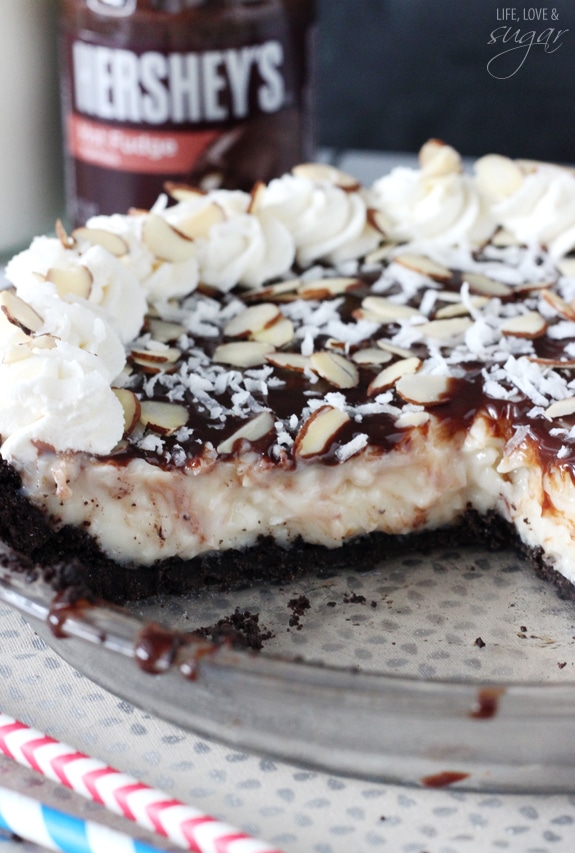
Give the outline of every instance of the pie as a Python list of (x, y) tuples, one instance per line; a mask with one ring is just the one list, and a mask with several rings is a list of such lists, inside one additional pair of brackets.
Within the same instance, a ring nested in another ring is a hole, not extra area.
[(492, 155), (481, 157), (468, 172), (454, 148), (433, 139), (422, 147), (417, 168), (398, 168), (366, 187), (333, 165), (305, 164), (249, 193), (171, 185), (151, 210), (96, 218), (69, 234), (58, 224), (55, 236), (38, 237), (7, 265), (10, 287), (0, 293), (0, 536), (19, 553), (68, 577), (72, 571), (97, 594), (116, 601), (162, 592), (294, 577), (297, 572), (359, 561), (376, 562), (407, 541), (424, 546), (441, 537), (516, 543), (568, 595), (575, 581), (575, 257), (575, 176), (568, 168)]

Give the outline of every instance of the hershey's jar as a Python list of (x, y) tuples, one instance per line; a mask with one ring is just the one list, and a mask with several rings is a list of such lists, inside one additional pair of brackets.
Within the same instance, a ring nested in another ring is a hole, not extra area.
[(314, 0), (61, 0), (62, 97), (66, 144), (67, 210), (73, 225), (99, 213), (125, 212), (131, 207), (150, 208), (168, 181), (191, 183), (204, 188), (220, 187), (249, 190), (257, 180), (267, 181), (312, 156), (312, 44), (315, 19)]

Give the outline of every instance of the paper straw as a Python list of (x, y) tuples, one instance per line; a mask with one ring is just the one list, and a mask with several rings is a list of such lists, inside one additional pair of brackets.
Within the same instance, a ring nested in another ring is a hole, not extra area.
[(167, 794), (78, 751), (0, 712), (0, 753), (91, 800), (105, 806), (111, 811), (127, 818), (143, 828), (154, 831), (178, 846), (195, 853), (282, 853), (278, 849), (171, 797)]
[(93, 822), (80, 819), (50, 807), (36, 800), (11, 790), (0, 788), (0, 828), (8, 831), (27, 841), (31, 841), (46, 848), (64, 853), (109, 853), (113, 850), (117, 853), (161, 853), (157, 848), (133, 839), (125, 834)]

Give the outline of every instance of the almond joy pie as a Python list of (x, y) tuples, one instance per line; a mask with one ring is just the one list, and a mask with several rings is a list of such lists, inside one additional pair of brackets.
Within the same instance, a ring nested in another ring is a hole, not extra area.
[(467, 174), (455, 149), (433, 139), (421, 148), (418, 168), (397, 168), (368, 187), (331, 165), (305, 164), (249, 193), (171, 185), (151, 210), (94, 218), (68, 235), (60, 224), (54, 236), (38, 237), (6, 266), (9, 287), (0, 293), (0, 537), (20, 554), (66, 578), (71, 571), (96, 594), (116, 601), (158, 593), (290, 578), (303, 570), (377, 562), (406, 542), (461, 541), (515, 542), (564, 593), (575, 588), (575, 257), (575, 173), (558, 166), (491, 155), (480, 158)]

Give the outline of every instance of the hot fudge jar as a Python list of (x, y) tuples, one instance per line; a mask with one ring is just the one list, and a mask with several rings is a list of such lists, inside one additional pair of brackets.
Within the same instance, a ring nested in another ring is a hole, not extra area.
[(312, 65), (314, 0), (61, 0), (62, 96), (66, 144), (67, 210), (71, 224), (79, 224), (91, 216), (151, 207), (167, 181), (189, 183), (204, 189), (217, 187), (250, 190), (256, 181), (272, 179), (312, 156)]

